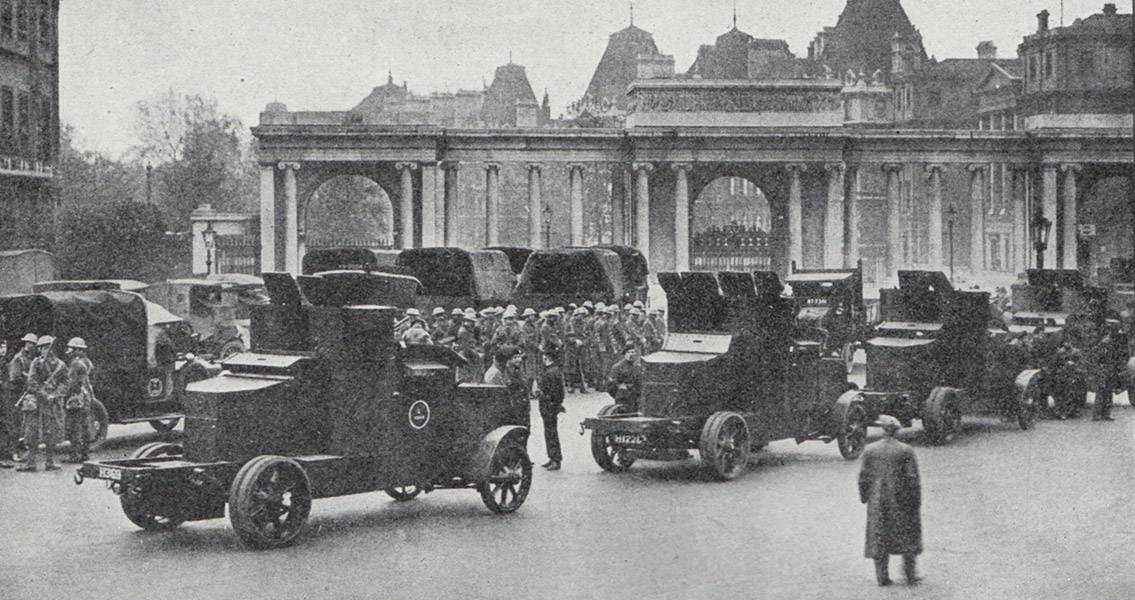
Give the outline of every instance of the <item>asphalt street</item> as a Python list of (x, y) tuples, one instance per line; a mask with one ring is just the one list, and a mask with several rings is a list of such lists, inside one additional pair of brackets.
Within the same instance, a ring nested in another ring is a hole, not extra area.
[[(966, 417), (963, 435), (942, 448), (924, 443), (918, 426), (900, 433), (918, 452), (923, 477), (925, 550), (919, 565), (927, 579), (918, 587), (875, 587), (871, 562), (862, 556), (865, 514), (856, 494), (857, 463), (842, 460), (834, 444), (779, 442), (756, 454), (740, 478), (724, 483), (707, 480), (695, 460), (672, 463), (637, 463), (627, 474), (606, 474), (595, 465), (577, 424), (607, 402), (603, 394), (571, 395), (560, 429), (566, 456), (564, 470), (549, 473), (537, 467), (531, 496), (517, 514), (491, 514), (473, 491), (440, 491), (398, 504), (381, 492), (316, 501), (308, 528), (295, 546), (277, 551), (248, 551), (241, 545), (226, 519), (188, 523), (170, 534), (138, 531), (122, 514), (117, 498), (96, 481), (75, 487), (71, 470), (26, 475), (0, 469), (0, 598), (427, 598), (1131, 598), (1135, 593), (1131, 563), (1135, 540), (1135, 413), (1124, 395), (1118, 396), (1114, 423), (1042, 421), (1030, 432), (990, 417)], [(145, 425), (111, 426), (111, 438), (99, 457), (123, 456), (144, 442), (179, 438), (179, 430), (161, 437)], [(543, 439), (538, 429), (528, 445), (534, 462), (544, 463)]]

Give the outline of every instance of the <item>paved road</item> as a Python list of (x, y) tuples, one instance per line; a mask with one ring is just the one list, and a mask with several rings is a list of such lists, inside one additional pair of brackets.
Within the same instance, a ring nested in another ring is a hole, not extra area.
[[(842, 461), (834, 444), (778, 442), (758, 454), (740, 479), (725, 484), (706, 480), (695, 462), (639, 464), (622, 476), (601, 472), (593, 462), (577, 422), (606, 403), (602, 395), (571, 396), (561, 430), (567, 458), (562, 472), (538, 471), (528, 503), (515, 515), (492, 516), (471, 491), (440, 491), (400, 505), (379, 493), (316, 501), (308, 530), (293, 548), (268, 552), (245, 551), (225, 520), (190, 523), (169, 534), (137, 531), (122, 515), (116, 498), (96, 482), (73, 486), (70, 471), (32, 475), (0, 470), (0, 598), (432, 598), (1099, 598), (1128, 598), (1135, 595), (1132, 552), (1135, 548), (1135, 412), (1120, 395), (1116, 423), (1042, 422), (1029, 433), (988, 418), (967, 418), (963, 435), (946, 448), (923, 445), (917, 427), (899, 434), (916, 445), (923, 473), (925, 550), (920, 566), (928, 579), (917, 589), (875, 587), (871, 563), (862, 557), (864, 513), (856, 494), (857, 464)], [(112, 440), (101, 456), (124, 455), (142, 443), (162, 438), (143, 425), (111, 427)], [(544, 462), (543, 442), (538, 431), (530, 443), (533, 461)]]

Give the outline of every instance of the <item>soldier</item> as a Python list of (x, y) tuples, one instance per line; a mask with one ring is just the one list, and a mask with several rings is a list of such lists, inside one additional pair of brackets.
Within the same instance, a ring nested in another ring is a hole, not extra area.
[(430, 334), (435, 340), (439, 340), (444, 337), (448, 336), (450, 325), (444, 308), (436, 307), (431, 310), (431, 318), (429, 323), (427, 329)]
[(643, 390), (644, 369), (640, 360), (637, 347), (632, 343), (627, 343), (623, 349), (622, 357), (611, 369), (609, 374), (607, 392), (617, 403), (625, 406), (633, 412), (637, 412), (639, 408), (639, 401)]
[(1123, 386), (1123, 371), (1126, 354), (1125, 341), (1119, 332), (1109, 327), (1106, 322), (1096, 326), (1098, 341), (1090, 346), (1085, 353), (1089, 381), (1095, 394), (1092, 416), (1092, 421), (1113, 421), (1111, 414), (1113, 389)]
[(651, 308), (648, 312), (646, 322), (650, 328), (644, 327), (644, 334), (649, 331), (649, 335), (653, 336), (653, 340), (648, 340), (649, 345), (656, 350), (661, 349), (665, 342), (666, 334), (666, 324), (662, 314), (662, 310), (658, 308)]
[(884, 437), (866, 448), (861, 459), (862, 466), (858, 479), (859, 495), (862, 503), (867, 505), (865, 557), (874, 559), (877, 582), (882, 587), (892, 583), (889, 577), (889, 557), (893, 554), (902, 554), (904, 564), (904, 573), (908, 584), (916, 584), (921, 578), (916, 575), (916, 556), (922, 552), (922, 538), (920, 513), (921, 493), (920, 478), (916, 456), (912, 448), (894, 438), (901, 425), (896, 418), (883, 414), (878, 420), (883, 429)]
[(624, 325), (624, 330), (627, 343), (634, 343), (638, 349), (640, 355), (646, 354), (646, 340), (643, 329), (644, 319), (643, 310), (633, 306), (628, 312)]
[(395, 325), (394, 332), (396, 340), (400, 340), (402, 335), (409, 329), (414, 319), (419, 319), (421, 316), (421, 312), (416, 308), (411, 307), (406, 309), (404, 318), (398, 321)]
[(60, 440), (62, 427), (63, 409), (61, 397), (66, 381), (67, 370), (65, 364), (52, 351), (54, 336), (46, 335), (38, 339), (37, 348), (39, 355), (31, 364), (27, 379), (27, 388), (21, 400), (21, 408), (24, 419), (24, 435), (29, 447), (27, 463), (17, 470), (24, 472), (33, 472), (37, 470), (36, 454), (41, 440), (45, 445), (45, 470), (58, 470), (59, 466), (54, 463), (55, 446)]
[(615, 344), (613, 328), (613, 321), (609, 306), (597, 310), (596, 318), (592, 325), (590, 346), (594, 351), (596, 361), (594, 367), (596, 372), (592, 375), (597, 379), (592, 383), (600, 383), (605, 386), (608, 373), (613, 363)]
[(511, 346), (518, 349), (520, 345), (520, 330), (515, 309), (511, 311), (505, 308), (502, 318), (501, 324), (497, 327), (491, 340), (490, 345), (494, 348), (494, 352), (502, 346)]
[(7, 461), (12, 455), (18, 435), (15, 431), (12, 422), (16, 413), (7, 388), (8, 345), (6, 340), (0, 339), (0, 373), (4, 373), (4, 378), (0, 383), (0, 468), (13, 468)]
[(539, 402), (539, 412), (543, 423), (547, 454), (549, 459), (542, 467), (552, 471), (561, 469), (562, 455), (558, 433), (558, 415), (565, 410), (563, 405), (565, 395), (563, 375), (558, 366), (559, 354), (555, 349), (544, 352), (543, 359), (544, 367), (543, 372), (537, 383), (535, 394)]
[(538, 315), (534, 309), (529, 307), (523, 311), (521, 325), (521, 349), (525, 356), (523, 367), (525, 378), (534, 381), (542, 369), (542, 364), (540, 356), (540, 330), (538, 320)]
[(410, 327), (400, 337), (400, 343), (403, 348), (413, 345), (432, 345), (433, 341), (431, 335), (427, 330), (425, 321), (420, 318), (416, 318), (411, 321)]
[(587, 318), (587, 310), (583, 308), (577, 308), (568, 322), (565, 336), (566, 342), (564, 353), (566, 369), (563, 374), (564, 380), (568, 387), (581, 393), (587, 393), (587, 383), (584, 368), (584, 357), (591, 342), (589, 329), (586, 322)]
[(68, 341), (66, 352), (70, 360), (68, 366), (66, 387), (63, 395), (65, 404), (67, 436), (71, 444), (70, 455), (64, 462), (81, 463), (89, 458), (88, 452), (89, 442), (88, 436), (91, 416), (91, 406), (94, 395), (92, 381), (94, 367), (87, 355), (88, 346), (83, 338), (75, 337)]
[[(22, 418), (22, 411), (16, 406), (26, 389), (28, 373), (37, 353), (36, 346), (39, 338), (33, 333), (28, 333), (21, 340), (23, 347), (7, 365), (7, 382), (8, 396), (5, 401), (9, 409), (16, 409), (10, 425), (14, 428), (21, 428), (11, 434), (19, 440), (22, 436), (22, 424), (18, 424)], [(19, 462), (24, 461), (25, 456), (19, 456), (14, 459)], [(17, 442), (17, 447), (26, 445), (26, 439), (21, 442)]]
[(483, 375), (483, 358), (479, 351), (480, 341), (476, 329), (475, 319), (471, 315), (465, 314), (455, 336), (454, 350), (466, 361), (465, 365), (457, 367), (457, 379), (459, 383), (470, 383), (481, 382)]
[(509, 389), (509, 399), (512, 424), (530, 427), (530, 409), (528, 405), (528, 398), (531, 388), (530, 382), (524, 378), (522, 371), (523, 354), (517, 347), (505, 344), (499, 347), (493, 361), (493, 365), (486, 371), (484, 380), (486, 384), (505, 386)]

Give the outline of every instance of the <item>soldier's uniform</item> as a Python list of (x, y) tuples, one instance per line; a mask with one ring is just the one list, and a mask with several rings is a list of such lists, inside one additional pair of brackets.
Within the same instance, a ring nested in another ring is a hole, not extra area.
[(610, 369), (607, 393), (618, 403), (628, 407), (631, 411), (637, 411), (643, 388), (644, 372), (640, 359), (631, 360), (626, 357), (626, 351), (624, 356)]
[(466, 319), (460, 325), (455, 337), (454, 349), (460, 356), (466, 360), (466, 365), (457, 367), (457, 378), (459, 383), (468, 383), (481, 382), (483, 375), (483, 358), (479, 351), (480, 345), (474, 322), (470, 319)]
[(590, 332), (586, 322), (586, 309), (576, 309), (567, 324), (566, 341), (563, 354), (565, 361), (564, 380), (567, 386), (583, 393), (587, 393), (587, 383), (585, 375), (585, 358), (588, 347), (591, 345)]
[(618, 347), (615, 329), (615, 324), (609, 309), (601, 309), (592, 325), (591, 345), (594, 349), (596, 360), (595, 369), (598, 376), (596, 383), (605, 385), (610, 369), (614, 362), (614, 357)]
[(400, 337), (400, 342), (403, 347), (414, 345), (433, 345), (432, 335), (426, 330), (424, 321), (420, 319), (415, 319), (411, 324), (410, 328), (405, 331)]
[(19, 439), (22, 435), (22, 412), (16, 404), (26, 390), (30, 367), (36, 356), (36, 343), (39, 336), (28, 334), (21, 339), (24, 345), (8, 364), (6, 374), (7, 382), (7, 396), (3, 399), (12, 417), (9, 426), (12, 439)]
[(39, 442), (45, 443), (45, 469), (52, 470), (60, 468), (54, 462), (55, 446), (61, 441), (63, 426), (63, 409), (62, 394), (66, 385), (67, 370), (65, 363), (49, 350), (54, 340), (52, 336), (44, 336), (39, 339), (39, 348), (49, 347), (47, 354), (41, 354), (31, 364), (27, 380), (27, 389), (21, 400), (21, 407), (24, 419), (24, 436), (29, 446), (28, 463), (20, 470), (27, 471), (36, 471), (36, 458)]
[(1085, 354), (1088, 379), (1091, 389), (1095, 394), (1092, 417), (1093, 421), (1114, 420), (1111, 414), (1113, 389), (1122, 387), (1126, 353), (1126, 341), (1118, 331), (1107, 331), (1108, 324), (1102, 324), (1098, 341), (1091, 346)]
[(85, 341), (80, 338), (74, 338), (68, 342), (68, 348), (74, 350), (68, 368), (66, 386), (63, 396), (66, 415), (67, 437), (71, 444), (70, 456), (67, 462), (81, 462), (88, 459), (89, 433), (92, 401), (95, 399), (92, 381), (94, 366), (85, 353), (87, 347)]
[(524, 354), (523, 371), (525, 378), (534, 381), (542, 369), (542, 361), (540, 349), (540, 334), (537, 319), (537, 314), (534, 309), (529, 308), (524, 311), (524, 319), (520, 325), (520, 345)]

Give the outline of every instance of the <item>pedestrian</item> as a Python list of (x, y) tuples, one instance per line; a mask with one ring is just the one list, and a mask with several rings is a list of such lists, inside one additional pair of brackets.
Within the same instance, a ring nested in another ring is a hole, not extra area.
[(1107, 322), (1096, 324), (1097, 341), (1084, 351), (1088, 379), (1094, 393), (1092, 421), (1114, 421), (1111, 415), (1113, 390), (1123, 386), (1124, 370), (1126, 360), (1126, 341), (1118, 330), (1114, 329)]
[(7, 461), (14, 453), (18, 436), (13, 422), (18, 414), (13, 401), (11, 401), (7, 383), (7, 369), (9, 361), (7, 340), (0, 339), (0, 371), (4, 376), (0, 383), (0, 468), (13, 468)]
[(640, 360), (637, 345), (628, 342), (623, 349), (621, 359), (612, 366), (608, 376), (608, 382), (607, 391), (617, 404), (623, 405), (630, 411), (635, 412), (639, 411), (639, 402), (643, 389), (644, 369)]
[(66, 365), (53, 352), (54, 336), (46, 335), (39, 338), (37, 345), (39, 356), (32, 362), (27, 379), (27, 388), (21, 400), (21, 406), (24, 422), (24, 436), (29, 448), (26, 464), (17, 470), (24, 472), (33, 472), (37, 470), (36, 454), (41, 441), (45, 447), (45, 470), (56, 470), (60, 468), (54, 461), (55, 448), (61, 439), (63, 420), (62, 394), (65, 388), (67, 373)]
[(560, 470), (562, 461), (562, 453), (558, 433), (558, 414), (565, 412), (564, 405), (565, 390), (563, 374), (559, 367), (559, 351), (551, 350), (545, 352), (543, 356), (544, 369), (538, 381), (535, 393), (539, 403), (539, 412), (543, 423), (547, 455), (549, 460), (541, 466), (551, 471)]
[(94, 394), (92, 380), (94, 367), (87, 355), (88, 346), (83, 338), (75, 337), (67, 342), (66, 352), (69, 359), (66, 384), (63, 396), (66, 415), (66, 429), (71, 448), (69, 457), (64, 462), (81, 463), (89, 459), (89, 434), (91, 414), (90, 410)]
[[(20, 451), (20, 447), (26, 447), (27, 441), (23, 437), (23, 411), (17, 406), (27, 388), (27, 379), (31, 364), (36, 357), (38, 336), (33, 333), (27, 333), (21, 340), (23, 346), (8, 364), (7, 379), (8, 397), (4, 400), (9, 409), (16, 409), (10, 426), (20, 428), (11, 434), (17, 438), (17, 451), (26, 452), (26, 448)], [(25, 454), (13, 455), (15, 462), (21, 462), (27, 458)]]
[(509, 424), (520, 425), (530, 428), (530, 416), (529, 397), (531, 390), (531, 383), (522, 375), (524, 355), (517, 346), (502, 345), (497, 350), (492, 366), (486, 371), (484, 382), (491, 385), (503, 386), (508, 388), (508, 402)]
[(874, 560), (877, 582), (881, 587), (892, 584), (889, 574), (889, 557), (894, 554), (903, 555), (904, 573), (907, 583), (913, 585), (922, 579), (916, 574), (916, 556), (922, 552), (922, 536), (920, 510), (921, 500), (920, 476), (914, 449), (896, 439), (895, 435), (901, 428), (900, 421), (888, 415), (881, 415), (878, 420), (883, 429), (883, 438), (867, 447), (863, 453), (858, 481), (860, 501), (867, 505), (865, 556)]

